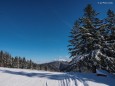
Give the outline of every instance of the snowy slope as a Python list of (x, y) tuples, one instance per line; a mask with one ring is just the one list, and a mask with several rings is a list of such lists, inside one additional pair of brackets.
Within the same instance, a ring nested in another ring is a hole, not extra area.
[(100, 76), (97, 76), (94, 74), (76, 73), (66, 73), (54, 72), (42, 71), (30, 70), (22, 69), (18, 69), (4, 68), (0, 67), (0, 86), (115, 86), (115, 77), (113, 76), (104, 77)]

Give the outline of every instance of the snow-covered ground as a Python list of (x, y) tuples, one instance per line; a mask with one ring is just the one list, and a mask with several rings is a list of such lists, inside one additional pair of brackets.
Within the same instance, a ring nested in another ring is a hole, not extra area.
[(82, 73), (66, 73), (54, 72), (42, 71), (32, 70), (20, 69), (4, 68), (0, 67), (0, 86), (115, 86), (115, 76), (111, 75), (107, 76), (108, 77), (96, 76), (96, 74)]

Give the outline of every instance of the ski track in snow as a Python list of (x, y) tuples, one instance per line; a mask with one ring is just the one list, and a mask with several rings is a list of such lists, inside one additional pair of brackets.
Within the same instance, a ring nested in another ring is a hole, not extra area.
[(0, 86), (115, 86), (115, 78), (107, 77), (98, 77), (94, 74), (91, 74), (87, 73), (89, 74), (77, 73), (68, 73), (54, 72), (42, 71), (32, 70), (20, 69), (4, 68), (0, 67)]

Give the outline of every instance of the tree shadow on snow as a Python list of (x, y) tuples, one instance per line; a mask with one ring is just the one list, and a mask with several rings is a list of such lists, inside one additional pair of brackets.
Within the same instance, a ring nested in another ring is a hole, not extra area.
[[(113, 78), (113, 75), (108, 75), (107, 77), (99, 76), (95, 75), (97, 74), (91, 73), (93, 74), (89, 73), (91, 74), (85, 73), (70, 73), (70, 75), (72, 75), (76, 77), (78, 77), (82, 80), (81, 81), (87, 82), (88, 81), (92, 81), (92, 82), (104, 84), (108, 86), (115, 86), (115, 78)], [(86, 84), (86, 83), (85, 82), (85, 84)], [(87, 84), (87, 86), (88, 86), (88, 85)]]
[(0, 70), (1, 72), (5, 73), (9, 73), (10, 74), (23, 76), (30, 77), (41, 77), (42, 79), (42, 77), (56, 80), (61, 80), (69, 78), (66, 76), (66, 72), (65, 74), (55, 74), (43, 72), (44, 73), (33, 73), (35, 72), (32, 73), (28, 72), (30, 73), (26, 72), (19, 72), (8, 70)]
[(68, 82), (69, 81), (70, 83), (70, 79), (74, 81), (76, 86), (77, 86), (78, 82), (77, 84), (77, 80), (78, 80), (84, 84), (84, 86), (88, 86), (87, 81), (92, 81), (92, 82), (105, 84), (109, 86), (115, 86), (115, 79), (111, 79), (111, 77), (107, 76), (108, 77), (96, 76), (95, 74), (81, 73), (73, 73), (67, 72), (69, 73), (64, 73), (60, 74), (62, 73), (57, 74), (49, 72), (48, 73), (46, 72), (41, 73), (43, 72), (38, 73), (40, 72), (37, 73), (33, 72), (29, 73), (31, 72), (18, 72), (10, 70), (0, 70), (1, 72), (5, 73), (9, 73), (10, 74), (23, 76), (30, 77), (34, 77), (38, 78), (36, 77), (41, 78), (39, 77), (44, 78), (46, 78), (54, 80), (63, 80), (61, 81), (66, 80)]

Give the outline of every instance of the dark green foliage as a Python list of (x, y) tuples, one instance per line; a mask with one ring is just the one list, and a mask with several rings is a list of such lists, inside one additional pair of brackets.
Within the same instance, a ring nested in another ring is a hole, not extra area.
[[(38, 66), (36, 65), (39, 65), (33, 62), (31, 61), (33, 60), (29, 60), (29, 61), (25, 59), (25, 57), (22, 58), (17, 56), (15, 57), (11, 57), (11, 55), (10, 54), (6, 52), (0, 51), (0, 67), (4, 67), (15, 68), (30, 69), (39, 69), (37, 68)], [(34, 67), (33, 68), (33, 66), (34, 66)]]
[[(69, 52), (71, 56), (70, 57), (76, 58), (81, 55), (82, 56), (85, 58), (83, 59), (77, 63), (76, 63), (78, 70), (81, 69), (83, 69), (84, 71), (85, 68), (89, 70), (90, 68), (94, 73), (96, 68), (98, 68), (108, 70), (110, 72), (115, 72), (115, 14), (112, 10), (108, 10), (107, 15), (107, 17), (103, 19), (101, 19), (98, 17), (96, 17), (100, 14), (96, 12), (90, 4), (84, 9), (84, 13), (83, 17), (78, 19), (75, 23), (71, 31), (71, 35), (70, 37), (71, 39), (69, 40), (70, 44), (68, 47), (69, 47)], [(87, 55), (87, 57), (84, 56), (85, 55)], [(97, 61), (97, 57), (99, 58)], [(85, 67), (84, 69), (82, 68)], [(79, 64), (79, 68), (78, 66)], [(93, 69), (94, 67), (95, 69)]]
[(100, 18), (95, 17), (99, 14), (97, 13), (96, 13), (94, 9), (93, 9), (91, 5), (88, 5), (85, 9), (84, 16), (76, 21), (71, 31), (71, 41), (70, 39), (69, 43), (70, 41), (69, 50), (72, 58), (73, 57), (77, 55), (81, 55), (87, 53), (89, 53), (93, 50), (100, 48), (99, 43), (100, 45), (100, 40), (102, 40), (98, 38), (100, 38), (100, 34), (97, 30), (101, 27), (102, 27), (102, 21), (98, 19)]

